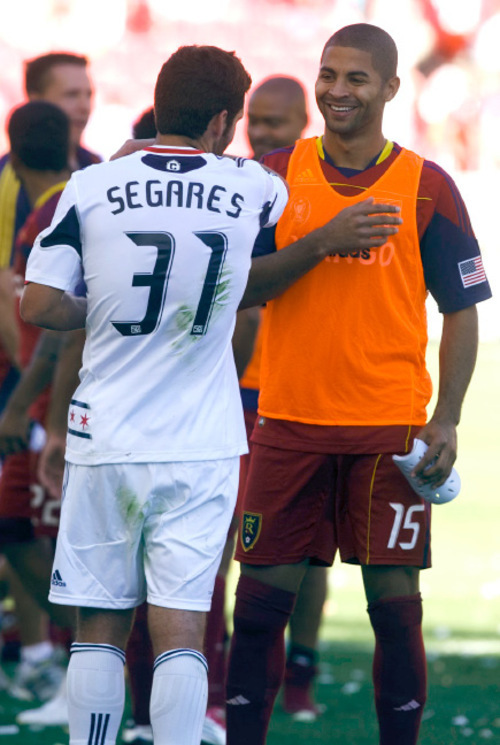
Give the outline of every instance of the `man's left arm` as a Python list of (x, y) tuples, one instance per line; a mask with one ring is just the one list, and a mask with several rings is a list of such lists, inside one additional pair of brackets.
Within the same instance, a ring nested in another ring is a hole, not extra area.
[(29, 364), (23, 371), (20, 379), (10, 396), (0, 419), (0, 453), (5, 456), (28, 447), (30, 422), (29, 417), (29, 408), (51, 381), (55, 367), (60, 344), (60, 335), (47, 331), (41, 334)]
[(414, 470), (414, 475), (424, 482), (437, 486), (442, 485), (450, 473), (457, 454), (457, 436), (456, 429), (460, 419), (462, 404), (475, 367), (478, 345), (478, 319), (476, 305), (453, 313), (443, 314), (443, 328), (439, 353), (439, 385), (437, 403), (431, 418), (417, 436), (429, 446), (425, 455)]
[(14, 279), (11, 267), (0, 267), (0, 343), (11, 364), (18, 368), (20, 367), (19, 358), (19, 330), (16, 317), (15, 306)]
[(68, 331), (84, 328), (86, 319), (87, 301), (85, 297), (80, 297), (56, 288), (30, 281), (25, 287), (21, 301), (20, 310), (23, 320), (34, 325), (53, 330)]

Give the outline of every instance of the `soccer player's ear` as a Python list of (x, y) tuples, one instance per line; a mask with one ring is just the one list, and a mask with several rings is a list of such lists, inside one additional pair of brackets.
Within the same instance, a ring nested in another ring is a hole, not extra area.
[(221, 138), (225, 132), (227, 127), (228, 119), (228, 113), (226, 109), (214, 115), (209, 123), (208, 127), (212, 132), (217, 139)]
[(399, 89), (400, 85), (400, 77), (394, 76), (388, 80), (385, 84), (385, 101), (388, 102), (392, 100), (396, 95)]

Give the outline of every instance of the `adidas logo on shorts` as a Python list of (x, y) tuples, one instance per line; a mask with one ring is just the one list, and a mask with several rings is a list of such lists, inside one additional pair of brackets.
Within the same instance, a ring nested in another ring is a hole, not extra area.
[(64, 582), (60, 573), (57, 569), (53, 572), (52, 576), (51, 585), (63, 587), (66, 587), (66, 582)]

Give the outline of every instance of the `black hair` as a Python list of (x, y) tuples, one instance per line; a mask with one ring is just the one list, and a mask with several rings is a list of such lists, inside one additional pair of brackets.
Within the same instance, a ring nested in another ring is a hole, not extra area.
[(39, 171), (61, 171), (67, 168), (68, 161), (69, 139), (70, 126), (68, 117), (59, 107), (51, 103), (43, 101), (32, 101), (15, 108), (11, 114), (7, 126), (11, 152), (28, 168)]
[(157, 131), (154, 113), (154, 108), (150, 107), (143, 112), (133, 124), (132, 128), (132, 132), (134, 139), (148, 139), (156, 137)]
[(385, 82), (397, 74), (398, 53), (396, 45), (392, 37), (380, 27), (364, 23), (359, 23), (343, 27), (331, 36), (325, 45), (322, 54), (322, 59), (327, 49), (333, 46), (350, 47), (364, 51), (371, 54), (373, 66)]

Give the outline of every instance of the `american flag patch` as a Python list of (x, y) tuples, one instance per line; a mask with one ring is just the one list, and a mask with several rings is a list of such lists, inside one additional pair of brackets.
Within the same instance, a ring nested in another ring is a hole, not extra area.
[(476, 256), (474, 258), (464, 261), (458, 263), (459, 270), (464, 288), (476, 285), (486, 281), (486, 276), (481, 256)]

